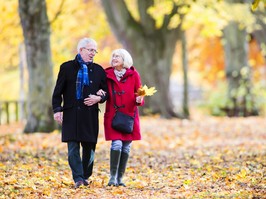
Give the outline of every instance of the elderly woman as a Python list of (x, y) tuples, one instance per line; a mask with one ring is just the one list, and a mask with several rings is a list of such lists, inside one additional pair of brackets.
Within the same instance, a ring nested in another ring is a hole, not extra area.
[[(140, 126), (139, 119), (138, 106), (143, 105), (144, 103), (143, 96), (136, 96), (137, 91), (141, 86), (141, 81), (140, 76), (136, 69), (133, 65), (133, 61), (131, 55), (124, 49), (117, 49), (112, 52), (110, 63), (112, 67), (106, 68), (107, 82), (109, 97), (106, 102), (106, 107), (104, 117), (104, 121), (105, 139), (108, 141), (112, 141), (111, 145), (110, 154), (110, 179), (107, 186), (124, 186), (126, 185), (122, 182), (122, 178), (125, 172), (127, 163), (129, 156), (132, 140), (141, 140)], [(114, 104), (118, 106), (120, 111), (129, 115), (134, 116), (134, 121), (133, 132), (129, 134), (126, 134), (112, 128), (112, 120), (115, 114), (116, 110)]]

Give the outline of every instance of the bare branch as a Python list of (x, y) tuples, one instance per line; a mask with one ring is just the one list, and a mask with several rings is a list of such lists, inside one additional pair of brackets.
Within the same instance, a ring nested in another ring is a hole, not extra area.
[(65, 0), (61, 0), (61, 2), (57, 12), (56, 13), (54, 17), (50, 22), (51, 26), (53, 24), (60, 15), (62, 11), (63, 6), (65, 2)]

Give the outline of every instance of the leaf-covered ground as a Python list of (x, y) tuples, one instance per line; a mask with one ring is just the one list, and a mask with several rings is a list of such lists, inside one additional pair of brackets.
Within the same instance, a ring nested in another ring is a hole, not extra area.
[(141, 124), (143, 140), (134, 142), (132, 148), (125, 179), (127, 187), (110, 187), (106, 186), (109, 176), (109, 154), (110, 142), (104, 141), (102, 125), (101, 127), (99, 141), (97, 146), (94, 170), (90, 186), (74, 189), (70, 169), (68, 165), (66, 144), (61, 143), (61, 136), (59, 132), (54, 132), (50, 134), (37, 133), (28, 135), (20, 133), (21, 125), (13, 125), (12, 127), (0, 126), (0, 198), (99, 198), (103, 199), (118, 198), (134, 198), (138, 199), (145, 198), (157, 199), (168, 198), (251, 198), (255, 199), (266, 198), (266, 119), (257, 117), (243, 118), (218, 118), (199, 116), (188, 120), (169, 120), (152, 117), (141, 117)]

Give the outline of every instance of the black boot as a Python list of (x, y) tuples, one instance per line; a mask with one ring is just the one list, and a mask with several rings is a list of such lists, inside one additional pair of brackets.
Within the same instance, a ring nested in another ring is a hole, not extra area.
[(120, 161), (121, 151), (113, 150), (111, 150), (110, 153), (110, 176), (111, 174), (108, 184), (108, 186), (117, 186), (117, 175), (119, 163)]
[(125, 186), (125, 185), (122, 181), (123, 176), (125, 172), (127, 163), (129, 156), (129, 154), (127, 153), (122, 152), (121, 155), (119, 166), (118, 171), (118, 176), (117, 180), (118, 186)]

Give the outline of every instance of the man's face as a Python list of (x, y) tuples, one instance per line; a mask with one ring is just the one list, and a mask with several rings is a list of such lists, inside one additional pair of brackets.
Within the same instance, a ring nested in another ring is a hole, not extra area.
[(90, 42), (87, 46), (80, 49), (80, 54), (82, 58), (85, 62), (92, 62), (95, 55), (96, 55), (97, 51), (97, 46), (95, 44), (91, 43)]

